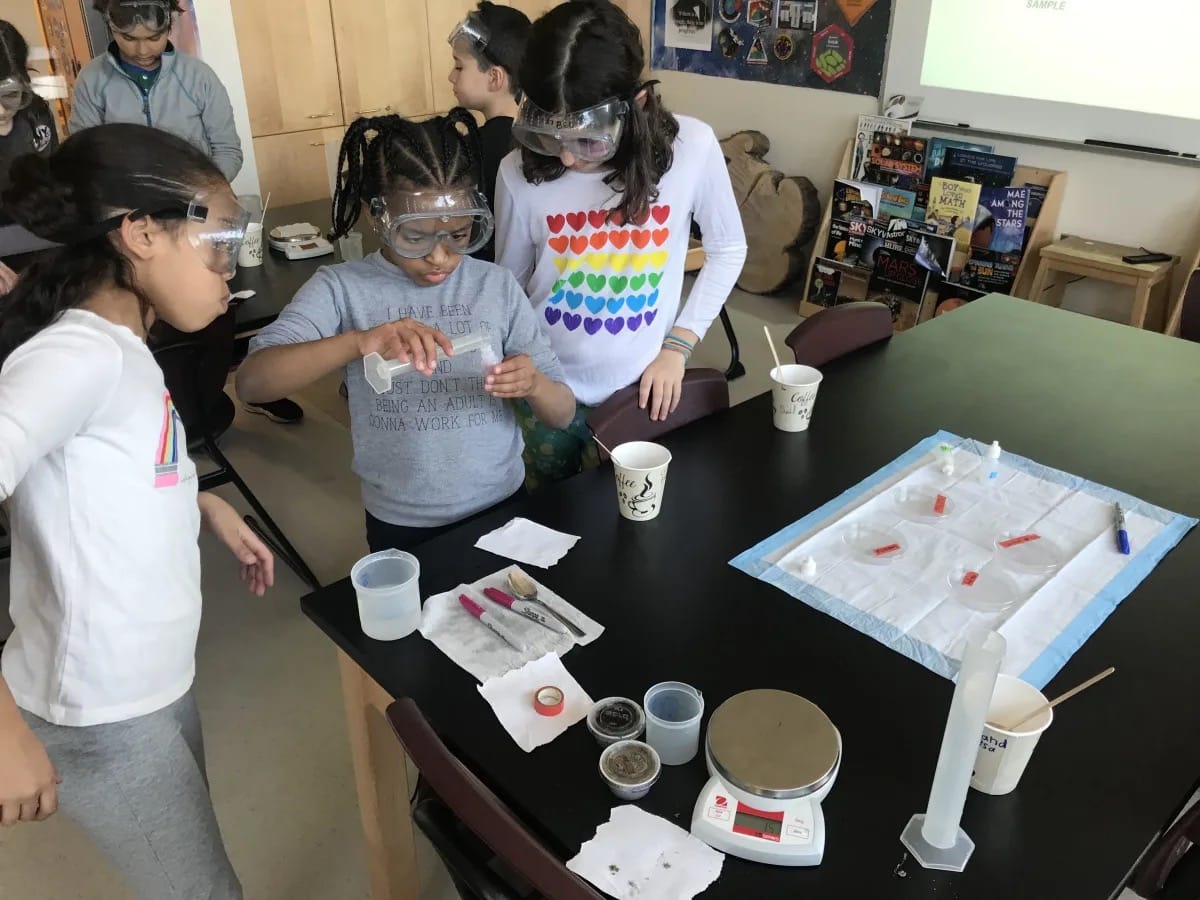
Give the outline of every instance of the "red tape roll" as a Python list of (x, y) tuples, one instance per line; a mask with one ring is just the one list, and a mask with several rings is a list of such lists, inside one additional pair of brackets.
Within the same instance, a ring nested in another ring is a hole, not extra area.
[(561, 689), (553, 686), (545, 686), (538, 689), (534, 695), (534, 708), (538, 714), (549, 717), (556, 716), (562, 712), (564, 707), (564, 695)]

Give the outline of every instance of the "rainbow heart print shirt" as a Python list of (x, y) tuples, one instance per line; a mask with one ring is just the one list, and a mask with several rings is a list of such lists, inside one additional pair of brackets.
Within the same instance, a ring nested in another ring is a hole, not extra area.
[(671, 234), (668, 224), (672, 207), (656, 204), (640, 219), (627, 224), (619, 211), (604, 209), (546, 215), (549, 234), (546, 244), (553, 253), (552, 261), (559, 274), (544, 308), (544, 319), (552, 327), (601, 339), (652, 326), (659, 313), (660, 286), (669, 258), (668, 244)]

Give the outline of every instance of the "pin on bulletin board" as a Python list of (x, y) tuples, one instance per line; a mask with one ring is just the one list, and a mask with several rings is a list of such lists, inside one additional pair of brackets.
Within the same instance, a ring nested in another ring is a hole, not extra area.
[(809, 87), (873, 96), (880, 93), (892, 0), (653, 0), (652, 67), (784, 85)]

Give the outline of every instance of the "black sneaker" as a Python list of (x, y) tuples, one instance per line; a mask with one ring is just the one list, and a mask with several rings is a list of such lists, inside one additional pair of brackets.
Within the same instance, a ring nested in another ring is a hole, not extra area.
[(260, 404), (244, 404), (244, 408), (251, 413), (265, 416), (271, 421), (281, 424), (295, 424), (301, 422), (304, 415), (303, 410), (296, 402), (286, 399)]

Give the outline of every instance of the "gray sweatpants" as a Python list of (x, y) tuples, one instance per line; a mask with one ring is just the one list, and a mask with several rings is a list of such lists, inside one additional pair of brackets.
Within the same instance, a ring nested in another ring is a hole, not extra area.
[(242, 900), (242, 889), (224, 848), (208, 789), (200, 721), (191, 691), (163, 710), (123, 722), (87, 727), (61, 727), (23, 711), (25, 720), (44, 745), (62, 781), (59, 787), (59, 810), (80, 825), (123, 874), (143, 900)]

